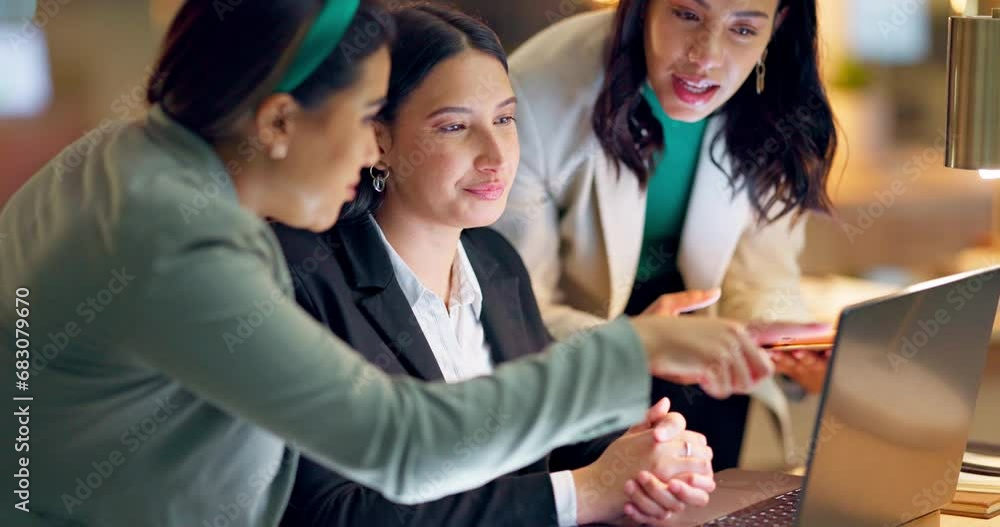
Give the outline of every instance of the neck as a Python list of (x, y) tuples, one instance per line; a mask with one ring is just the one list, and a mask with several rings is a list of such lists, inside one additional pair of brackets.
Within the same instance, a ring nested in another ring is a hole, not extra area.
[[(241, 206), (249, 210), (259, 217), (264, 218), (277, 217), (278, 209), (272, 204), (274, 195), (267, 187), (267, 182), (272, 179), (265, 177), (259, 163), (247, 161), (245, 156), (238, 154), (236, 145), (226, 144), (214, 145), (216, 152), (229, 172), (231, 178)], [(237, 170), (231, 169), (238, 166)]]
[(457, 253), (457, 249), (462, 229), (426, 220), (415, 215), (405, 213), (393, 205), (392, 200), (387, 199), (375, 214), (375, 218), (390, 244), (415, 274), (422, 284), (440, 297), (447, 303), (450, 296), (451, 272)]

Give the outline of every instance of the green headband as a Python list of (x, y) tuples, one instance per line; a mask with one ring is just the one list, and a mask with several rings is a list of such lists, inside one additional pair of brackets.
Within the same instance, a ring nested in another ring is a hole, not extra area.
[(291, 92), (300, 86), (308, 77), (312, 75), (324, 60), (331, 55), (343, 38), (359, 7), (360, 0), (327, 0), (322, 10), (319, 14), (300, 45), (293, 60), (276, 88), (274, 92), (283, 93)]

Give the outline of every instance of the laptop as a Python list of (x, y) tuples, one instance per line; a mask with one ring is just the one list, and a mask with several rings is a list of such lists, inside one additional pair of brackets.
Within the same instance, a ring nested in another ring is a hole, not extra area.
[(801, 457), (808, 460), (805, 478), (774, 472), (727, 470), (716, 474), (717, 488), (708, 507), (689, 510), (677, 517), (673, 525), (724, 527), (794, 526), (811, 527), (892, 527), (934, 513), (953, 498), (1000, 297), (1000, 266), (987, 269), (955, 275), (913, 286), (893, 295), (848, 307), (842, 312), (811, 444)]

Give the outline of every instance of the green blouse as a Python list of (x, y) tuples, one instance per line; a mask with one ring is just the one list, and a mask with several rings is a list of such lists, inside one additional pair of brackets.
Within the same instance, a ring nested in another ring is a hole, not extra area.
[(643, 95), (663, 129), (664, 149), (655, 160), (655, 169), (648, 183), (645, 221), (637, 281), (659, 280), (669, 273), (677, 273), (677, 254), (689, 200), (700, 155), (701, 146), (707, 123), (707, 119), (692, 123), (673, 120), (665, 112), (648, 81), (642, 88)]

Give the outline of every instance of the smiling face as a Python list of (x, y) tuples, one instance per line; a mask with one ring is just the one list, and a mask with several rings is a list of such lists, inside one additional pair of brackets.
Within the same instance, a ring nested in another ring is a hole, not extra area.
[(731, 98), (745, 82), (762, 56), (774, 30), (779, 0), (649, 0), (645, 27), (645, 50), (649, 80), (667, 115), (676, 120), (692, 122), (706, 118)]
[(378, 124), (380, 145), (384, 152), (381, 163), (389, 167), (388, 189), (381, 214), (405, 213), (426, 222), (460, 228), (469, 228), (490, 225), (502, 215), (518, 163), (520, 154), (515, 119), (516, 102), (509, 78), (503, 66), (494, 56), (469, 48), (436, 65), (399, 108), (394, 122), (390, 125)]

